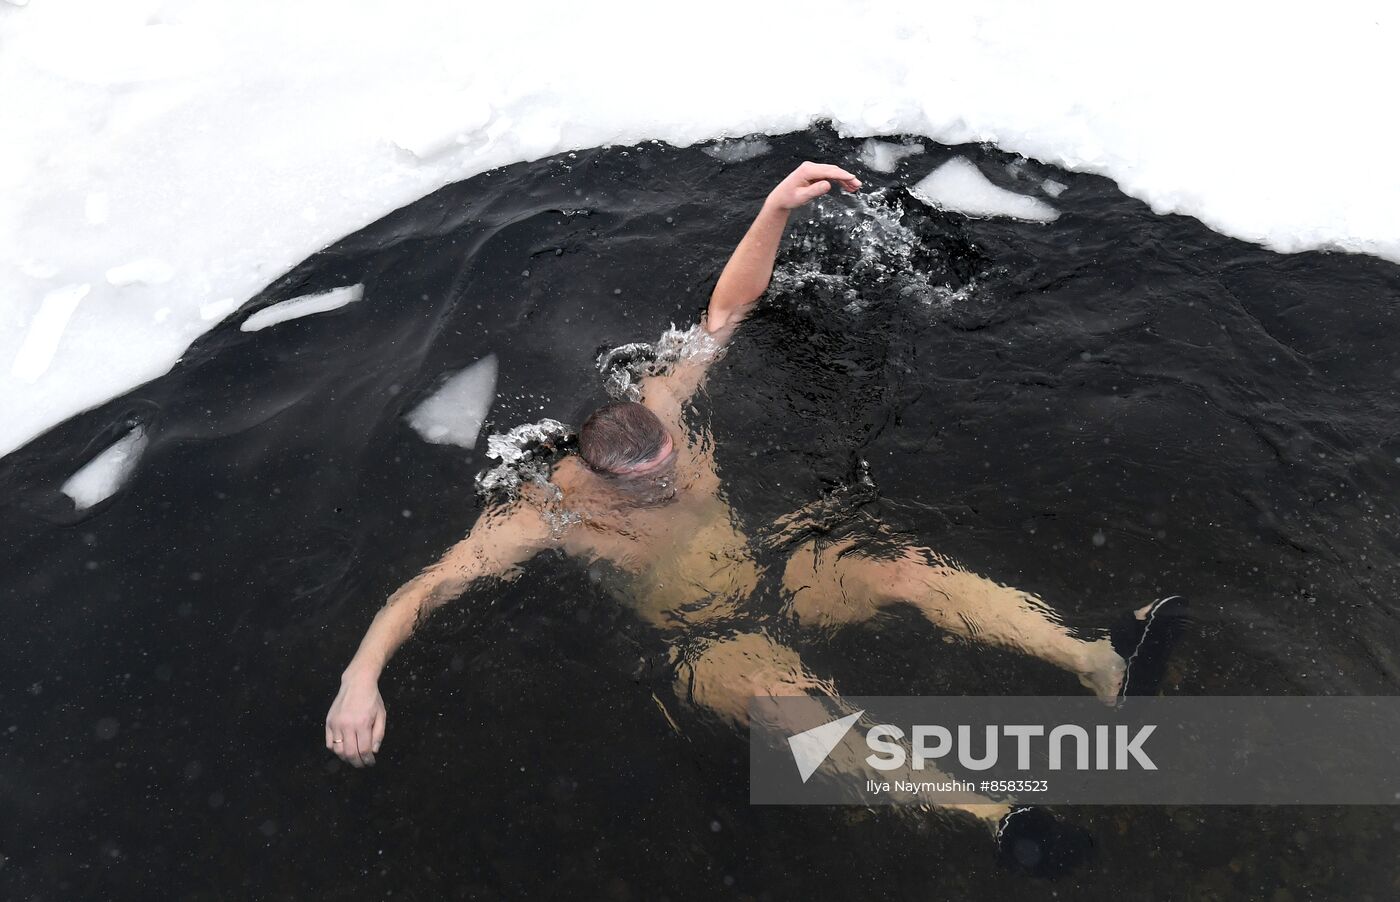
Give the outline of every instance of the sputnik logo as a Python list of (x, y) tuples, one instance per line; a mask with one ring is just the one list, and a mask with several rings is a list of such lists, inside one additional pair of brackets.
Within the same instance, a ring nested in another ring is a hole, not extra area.
[(865, 711), (861, 710), (832, 721), (796, 734), (788, 738), (790, 749), (804, 785), (826, 759)]

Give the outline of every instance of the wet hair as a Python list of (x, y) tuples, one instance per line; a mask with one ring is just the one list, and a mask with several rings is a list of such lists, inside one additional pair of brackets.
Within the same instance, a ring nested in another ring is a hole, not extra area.
[(655, 459), (665, 447), (668, 435), (662, 421), (649, 409), (638, 402), (620, 401), (604, 405), (591, 414), (580, 428), (578, 442), (581, 456), (593, 469), (617, 474)]

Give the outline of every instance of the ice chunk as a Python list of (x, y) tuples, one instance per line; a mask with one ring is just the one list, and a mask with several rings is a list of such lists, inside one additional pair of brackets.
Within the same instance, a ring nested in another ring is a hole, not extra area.
[(258, 331), (277, 324), (306, 316), (338, 309), (361, 299), (364, 285), (356, 284), (322, 293), (304, 296), (277, 303), (253, 313), (240, 326), (241, 331), (248, 332)]
[(761, 136), (736, 139), (728, 139), (720, 141), (702, 148), (705, 153), (725, 163), (738, 163), (764, 155), (771, 150), (771, 146), (767, 140)]
[(106, 270), (106, 280), (113, 286), (122, 287), (134, 284), (158, 285), (168, 282), (174, 277), (174, 269), (165, 261), (155, 258), (144, 258)]
[(138, 426), (99, 454), (73, 474), (61, 487), (61, 491), (73, 500), (78, 510), (85, 510), (112, 496), (129, 478), (146, 447), (148, 440), (144, 428)]
[(32, 321), (27, 335), (12, 364), (11, 376), (32, 385), (48, 369), (71, 317), (80, 302), (90, 292), (90, 284), (66, 286), (46, 294)]
[(872, 170), (888, 173), (894, 172), (900, 161), (910, 156), (922, 154), (925, 149), (922, 143), (893, 143), (870, 138), (863, 143), (858, 158), (861, 164)]
[(934, 205), (975, 217), (1003, 217), (1042, 222), (1051, 222), (1058, 218), (1058, 212), (1048, 204), (1038, 199), (1008, 191), (992, 184), (974, 164), (964, 158), (958, 157), (950, 160), (937, 168), (911, 189), (914, 195)]
[(1053, 179), (1045, 179), (1041, 184), (1041, 189), (1047, 194), (1052, 197), (1058, 197), (1067, 189), (1066, 185)]
[(498, 365), (496, 356), (491, 354), (447, 379), (440, 388), (407, 415), (408, 424), (426, 441), (437, 444), (452, 444), (471, 449), (475, 447), (483, 423), (494, 399)]

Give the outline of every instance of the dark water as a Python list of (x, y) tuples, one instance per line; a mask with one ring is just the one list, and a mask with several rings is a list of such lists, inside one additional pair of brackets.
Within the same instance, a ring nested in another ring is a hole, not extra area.
[[(564, 559), (539, 558), (516, 584), (478, 589), (431, 622), (385, 672), (389, 733), (377, 768), (353, 772), (324, 752), (322, 722), (343, 667), (384, 596), (468, 530), (480, 506), (471, 485), (483, 455), (420, 440), (402, 417), (448, 373), (495, 352), (501, 371), (488, 431), (549, 415), (576, 424), (603, 396), (595, 353), (693, 321), (763, 194), (804, 157), (855, 166), (857, 144), (820, 131), (774, 139), (771, 153), (739, 164), (660, 145), (590, 151), (507, 168), (441, 190), (312, 257), (198, 342), (171, 374), (67, 422), (1, 462), (0, 893), (5, 899), (720, 898), (1392, 898), (1400, 884), (1400, 808), (1080, 808), (1065, 811), (1096, 834), (1098, 862), (1054, 884), (1001, 872), (979, 827), (933, 816), (919, 829), (879, 811), (750, 807), (745, 739), (685, 712), (655, 641)], [(881, 492), (873, 511), (977, 571), (1041, 594), (1086, 630), (1167, 590), (1190, 595), (1200, 627), (1180, 649), (1166, 691), (1176, 694), (1396, 694), (1400, 652), (1396, 597), (1400, 268), (1364, 257), (1312, 253), (1283, 256), (1215, 235), (1190, 218), (1156, 216), (1103, 179), (1020, 164), (992, 148), (932, 148), (891, 175), (856, 170), (871, 188), (909, 184), (954, 153), (970, 156), (992, 180), (1030, 194), (1046, 175), (1068, 184), (1053, 226), (974, 220), (925, 208), (895, 188), (857, 202), (829, 198), (796, 225), (771, 302), (744, 328), (710, 381), (708, 415), (733, 503), (757, 527), (843, 484), (864, 460)], [(804, 646), (804, 658), (848, 694), (1080, 694), (1072, 676), (1005, 652), (952, 642), (910, 614)], [(135, 477), (112, 499), (79, 516), (57, 488), (76, 467), (136, 422), (152, 437)], [(245, 335), (236, 324), (252, 310), (290, 296), (361, 281), (365, 299), (344, 309)], [(891, 251), (890, 221), (915, 237)]]

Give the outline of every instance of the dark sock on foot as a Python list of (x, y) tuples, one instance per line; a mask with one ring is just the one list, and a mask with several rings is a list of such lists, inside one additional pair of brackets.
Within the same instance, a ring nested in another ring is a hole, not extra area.
[(1043, 808), (1023, 807), (1014, 809), (1002, 819), (997, 832), (998, 856), (1004, 865), (1016, 871), (1038, 877), (1052, 877), (1069, 872), (1089, 857), (1093, 850), (1093, 839), (1082, 827), (1058, 818)]
[(1182, 596), (1170, 596), (1154, 602), (1146, 618), (1140, 620), (1132, 613), (1109, 631), (1114, 650), (1128, 663), (1120, 697), (1155, 695), (1164, 680), (1171, 651), (1187, 625), (1186, 602)]

